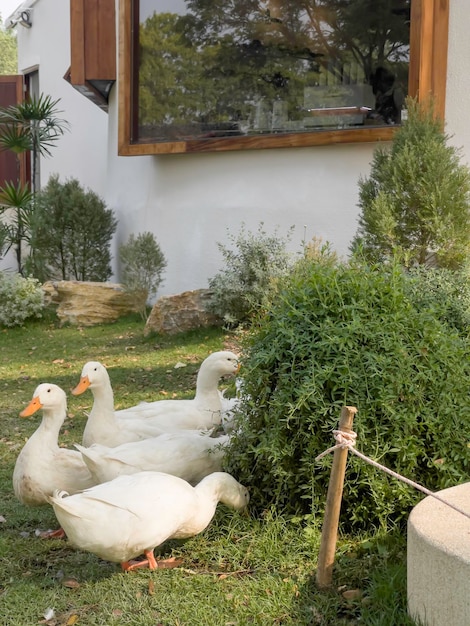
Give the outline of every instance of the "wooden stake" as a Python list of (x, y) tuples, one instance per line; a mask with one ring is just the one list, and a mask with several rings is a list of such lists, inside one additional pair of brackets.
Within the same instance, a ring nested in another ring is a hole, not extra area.
[[(334, 562), (338, 530), (340, 511), (348, 452), (348, 448), (339, 448), (335, 450), (328, 489), (323, 526), (316, 575), (316, 580), (318, 587), (323, 588), (329, 587), (332, 583)], [(356, 407), (346, 406), (342, 408), (339, 425), (339, 431), (352, 432), (353, 419), (357, 411)]]

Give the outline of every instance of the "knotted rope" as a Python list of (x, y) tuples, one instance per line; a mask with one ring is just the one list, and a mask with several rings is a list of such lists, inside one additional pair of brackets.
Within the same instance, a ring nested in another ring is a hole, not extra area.
[(355, 447), (357, 437), (356, 433), (352, 431), (348, 432), (340, 430), (334, 430), (333, 434), (337, 443), (323, 452), (315, 458), (316, 462), (328, 454), (340, 448), (346, 448), (351, 452), (369, 464), (383, 471), (391, 476), (420, 491), (425, 494), (434, 498), (470, 519), (470, 513), (453, 504), (438, 494), (429, 490), (421, 485), (403, 476), (361, 453)]

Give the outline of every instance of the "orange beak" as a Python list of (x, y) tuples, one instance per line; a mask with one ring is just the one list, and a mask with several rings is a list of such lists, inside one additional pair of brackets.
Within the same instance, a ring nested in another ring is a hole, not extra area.
[(28, 417), (32, 415), (44, 406), (40, 403), (39, 397), (34, 397), (28, 405), (24, 410), (19, 413), (20, 417)]
[(88, 377), (89, 376), (82, 376), (78, 385), (70, 392), (74, 395), (79, 395), (81, 394), (88, 389), (90, 385), (90, 381)]

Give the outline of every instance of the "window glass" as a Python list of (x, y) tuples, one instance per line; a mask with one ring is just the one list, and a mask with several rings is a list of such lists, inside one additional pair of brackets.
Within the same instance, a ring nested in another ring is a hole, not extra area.
[(378, 126), (388, 126), (400, 123), (401, 112), (408, 87), (410, 26), (410, 0), (135, 0), (133, 23), (139, 25), (138, 45), (134, 47), (133, 69), (136, 76), (132, 101), (134, 112), (133, 142), (173, 142), (222, 137), (265, 136)]

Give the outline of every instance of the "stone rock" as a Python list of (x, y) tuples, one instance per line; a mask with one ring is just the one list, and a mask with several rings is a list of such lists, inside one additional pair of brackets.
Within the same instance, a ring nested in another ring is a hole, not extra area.
[(138, 312), (141, 308), (134, 295), (128, 293), (122, 284), (105, 282), (69, 281), (49, 281), (42, 286), (46, 304), (57, 305), (57, 315), (62, 323), (68, 323), (75, 325), (91, 326), (97, 324), (114, 322), (120, 317), (134, 312)]
[(222, 320), (206, 310), (206, 304), (210, 297), (210, 290), (206, 289), (200, 289), (198, 290), (188, 291), (175, 295), (167, 296), (163, 296), (157, 300), (153, 307), (144, 329), (144, 336), (153, 332), (170, 335), (198, 328), (218, 325), (222, 325)]

